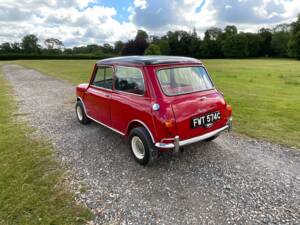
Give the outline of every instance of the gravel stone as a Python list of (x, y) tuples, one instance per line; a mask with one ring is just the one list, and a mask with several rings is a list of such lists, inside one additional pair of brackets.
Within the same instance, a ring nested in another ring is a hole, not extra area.
[(20, 111), (14, 115), (16, 119), (23, 119), (36, 129), (36, 135), (47, 137), (54, 146), (57, 157), (70, 172), (68, 182), (76, 194), (76, 200), (90, 207), (94, 215), (93, 220), (87, 224), (212, 224), (300, 224), (300, 149), (286, 147), (268, 142), (252, 139), (233, 134), (224, 134), (211, 143), (199, 143), (186, 147), (184, 152), (175, 156), (168, 154), (163, 155), (158, 161), (150, 166), (144, 167), (136, 163), (131, 155), (126, 141), (119, 135), (95, 123), (84, 126), (77, 121), (75, 113), (75, 90), (73, 86), (65, 82), (16, 65), (5, 65), (4, 72), (14, 90)]

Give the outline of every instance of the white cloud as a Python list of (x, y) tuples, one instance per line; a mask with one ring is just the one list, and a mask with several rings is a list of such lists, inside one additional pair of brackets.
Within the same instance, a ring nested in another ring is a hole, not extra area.
[[(113, 43), (117, 40), (121, 40), (125, 41), (135, 36), (136, 30), (142, 28), (153, 34), (163, 35), (169, 30), (180, 29), (190, 31), (194, 28), (200, 33), (209, 27), (214, 26), (224, 27), (229, 24), (235, 24), (240, 29), (244, 31), (254, 31), (263, 26), (269, 27), (279, 23), (294, 21), (300, 10), (300, 0), (223, 0), (223, 1), (211, 0), (130, 0), (130, 5), (128, 9), (129, 17), (128, 19), (120, 15), (116, 8), (100, 5), (102, 1), (96, 0), (5, 0), (0, 0), (0, 43), (7, 41), (12, 42), (19, 42), (23, 36), (30, 33), (37, 35), (42, 41), (47, 38), (52, 37), (58, 38), (64, 42), (66, 46), (83, 45), (94, 43), (101, 44), (105, 42)], [(123, 22), (120, 18), (125, 18)]]
[(126, 40), (133, 37), (136, 31), (136, 25), (126, 22), (120, 22), (115, 19), (117, 12), (114, 8), (96, 5), (88, 6), (95, 0), (82, 1), (84, 0), (66, 0), (62, 1), (56, 0), (50, 0), (46, 1), (38, 0), (16, 1), (6, 1), (0, 0), (0, 43), (8, 41), (11, 42), (19, 42), (24, 35), (29, 34), (34, 34), (38, 36), (41, 43), (47, 38), (52, 37), (58, 38), (64, 42), (66, 46), (83, 45), (94, 43), (101, 44), (105, 42), (113, 43), (117, 40)]
[(147, 8), (147, 1), (145, 0), (134, 0), (134, 6), (138, 8), (144, 9)]
[[(151, 31), (158, 32), (165, 32), (169, 29), (191, 29), (195, 26), (206, 27), (212, 24), (211, 21), (211, 13), (203, 10), (199, 13), (196, 13), (197, 6), (198, 8), (202, 2), (202, 0), (176, 0), (170, 1), (152, 0), (148, 0), (145, 8), (137, 7), (132, 10), (132, 17), (130, 18), (132, 22)], [(198, 17), (202, 14), (201, 18)]]
[[(295, 19), (296, 15), (300, 12), (300, 0), (225, 0), (221, 1), (213, 0), (175, 0), (171, 1), (151, 0), (147, 0), (147, 6), (144, 8), (136, 7), (131, 9), (132, 15), (130, 19), (132, 22), (153, 32), (162, 33), (169, 29), (178, 29), (191, 30), (195, 27), (198, 31), (203, 32), (207, 27), (214, 26), (224, 27), (228, 24), (234, 24), (244, 30), (254, 30), (262, 26), (271, 26), (278, 23), (289, 22)], [(199, 11), (199, 6), (203, 3), (203, 8)]]

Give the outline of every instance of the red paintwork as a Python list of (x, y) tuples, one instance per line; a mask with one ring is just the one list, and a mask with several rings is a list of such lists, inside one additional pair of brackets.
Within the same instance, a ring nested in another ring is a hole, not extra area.
[[(155, 143), (160, 141), (165, 138), (173, 138), (177, 135), (183, 140), (195, 137), (225, 126), (231, 114), (231, 108), (227, 110), (227, 105), (222, 94), (216, 89), (170, 97), (165, 95), (162, 91), (156, 76), (156, 71), (162, 68), (180, 66), (204, 66), (198, 63), (163, 65), (148, 65), (144, 66), (129, 64), (122, 64), (118, 63), (118, 65), (127, 66), (132, 66), (140, 68), (144, 74), (145, 86), (145, 96), (139, 96), (128, 93), (115, 91), (113, 86), (113, 90), (109, 90), (92, 86), (89, 84), (82, 84), (77, 87), (76, 92), (85, 105), (88, 116), (97, 121), (113, 129), (122, 134), (127, 135), (132, 127), (144, 125), (150, 131)], [(192, 117), (203, 115), (215, 111), (220, 111), (222, 116), (220, 120), (214, 123), (212, 127), (208, 128), (200, 127), (194, 129), (190, 128), (190, 121)], [(155, 102), (160, 105), (159, 111), (153, 111), (152, 106)], [(91, 80), (92, 80), (97, 66), (95, 66)], [(205, 100), (201, 101), (199, 99), (205, 96)], [(168, 127), (166, 127), (166, 120), (168, 123)]]

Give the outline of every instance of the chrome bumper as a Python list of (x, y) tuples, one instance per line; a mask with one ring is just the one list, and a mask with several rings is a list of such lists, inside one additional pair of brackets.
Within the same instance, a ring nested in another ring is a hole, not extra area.
[(174, 149), (174, 152), (179, 152), (179, 148), (182, 146), (188, 145), (194, 143), (205, 140), (216, 135), (218, 135), (222, 132), (227, 130), (230, 131), (231, 131), (232, 127), (232, 119), (231, 117), (228, 121), (227, 125), (226, 125), (223, 127), (205, 134), (189, 139), (180, 141), (180, 140), (179, 136), (175, 136), (175, 138), (169, 139), (162, 139), (165, 140), (171, 140), (174, 142), (172, 143), (167, 143), (159, 142), (155, 144), (156, 147), (164, 149)]

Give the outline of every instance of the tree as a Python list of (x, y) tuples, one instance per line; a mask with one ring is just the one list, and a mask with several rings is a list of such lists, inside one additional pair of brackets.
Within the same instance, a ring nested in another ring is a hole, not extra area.
[(222, 44), (221, 42), (212, 40), (204, 40), (206, 41), (202, 41), (202, 43), (200, 46), (200, 54), (201, 58), (219, 58), (223, 57)]
[(122, 55), (136, 55), (137, 53), (135, 42), (134, 40), (129, 40), (124, 46), (122, 49), (121, 54)]
[(146, 31), (142, 30), (138, 30), (136, 35), (135, 40), (139, 39), (144, 40), (147, 42), (149, 37)]
[(123, 55), (143, 55), (145, 51), (148, 47), (149, 46), (148, 39), (148, 34), (144, 31), (142, 30), (138, 30), (137, 34), (134, 40), (129, 40), (124, 46), (121, 53)]
[(167, 34), (168, 42), (169, 40), (170, 53), (173, 55), (181, 55), (186, 56), (190, 55), (190, 46), (193, 38), (192, 37), (193, 34), (191, 34), (185, 31), (177, 31), (173, 32), (169, 31)]
[(170, 54), (175, 55), (180, 55), (181, 51), (179, 45), (179, 37), (178, 32), (174, 32), (170, 31), (167, 33), (167, 37), (169, 44), (170, 50)]
[(234, 58), (243, 58), (248, 56), (248, 39), (246, 35), (242, 33), (240, 34), (233, 35), (227, 38), (224, 42), (223, 49), (225, 57)]
[(210, 40), (214, 40), (215, 41), (220, 39), (222, 35), (222, 31), (221, 29), (216, 27), (213, 27), (211, 28), (207, 30), (206, 30), (204, 38), (204, 41)]
[(194, 27), (193, 31), (190, 36), (189, 51), (188, 55), (196, 58), (200, 58), (201, 56), (200, 52), (201, 50), (201, 40), (199, 36), (198, 38), (198, 35), (195, 28)]
[(150, 44), (149, 46), (145, 51), (145, 55), (159, 55), (161, 54), (160, 47), (158, 45), (154, 44)]
[(48, 49), (60, 49), (64, 46), (62, 41), (59, 40), (54, 38), (49, 38), (45, 40), (44, 43)]
[(102, 54), (103, 50), (102, 52), (102, 47), (98, 45), (94, 44), (91, 44), (86, 46), (86, 50), (82, 49), (88, 53), (95, 54)]
[(293, 22), (291, 25), (291, 30), (292, 34), (295, 34), (300, 31), (300, 15), (299, 13), (297, 20), (298, 21)]
[(297, 21), (291, 24), (291, 35), (288, 44), (288, 54), (290, 57), (294, 57), (300, 59), (300, 15), (299, 13)]
[(10, 43), (6, 42), (4, 44), (3, 42), (0, 46), (0, 52), (3, 53), (8, 53), (12, 51), (12, 49)]
[(69, 55), (73, 54), (73, 49), (69, 48), (65, 48), (63, 52), (65, 53), (63, 54), (68, 54)]
[(260, 36), (258, 34), (254, 33), (246, 33), (245, 35), (247, 36), (248, 42), (248, 57), (256, 57), (260, 56), (261, 49), (260, 40)]
[(297, 33), (292, 35), (288, 43), (288, 53), (290, 57), (294, 57), (300, 59), (300, 31), (298, 32)]
[(265, 56), (270, 56), (271, 52), (271, 48), (272, 34), (270, 29), (262, 28), (258, 31), (260, 38), (260, 48), (261, 50), (260, 55)]
[(271, 45), (271, 49), (272, 55), (279, 57), (285, 57), (287, 56), (288, 44), (290, 36), (290, 29), (288, 24), (279, 24), (281, 25), (277, 25), (273, 30)]
[(24, 51), (24, 52), (29, 53), (37, 53), (39, 51), (40, 47), (38, 44), (38, 38), (34, 35), (30, 34), (32, 35), (27, 35), (24, 37), (23, 37), (21, 45)]
[(116, 43), (115, 41), (114, 48), (114, 53), (119, 54), (121, 54), (121, 52), (124, 46), (124, 43), (121, 41), (117, 41)]
[(21, 44), (19, 43), (15, 43), (17, 42), (11, 44), (11, 48), (13, 53), (21, 53)]
[(229, 25), (224, 28), (224, 33), (225, 37), (224, 39), (229, 36), (236, 35), (238, 33), (237, 28), (237, 27), (233, 25)]
[(109, 45), (111, 44), (105, 43), (101, 49), (102, 49), (103, 53), (109, 54), (113, 54), (114, 50), (113, 46)]
[(201, 53), (201, 57), (206, 58), (219, 58), (223, 56), (222, 45), (222, 31), (220, 28), (212, 27), (213, 28), (208, 29), (205, 33), (204, 39), (200, 47)]
[(148, 41), (148, 35), (145, 31), (141, 30), (138, 30), (137, 34), (134, 41), (136, 52), (135, 54), (139, 55), (143, 55), (145, 51), (148, 47), (149, 46)]
[(156, 42), (153, 42), (159, 46), (161, 53), (161, 54), (166, 55), (170, 55), (171, 53), (171, 51), (168, 39), (162, 38), (162, 39)]

